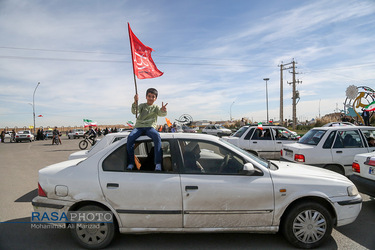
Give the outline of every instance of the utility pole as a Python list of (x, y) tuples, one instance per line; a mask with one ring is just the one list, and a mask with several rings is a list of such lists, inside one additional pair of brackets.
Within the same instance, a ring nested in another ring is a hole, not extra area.
[(282, 126), (284, 121), (283, 116), (283, 64), (281, 64), (280, 67), (280, 113), (279, 117), (280, 121), (280, 123)]
[(288, 70), (293, 68), (294, 67), (290, 66), (286, 68), (283, 66), (287, 66), (292, 64), (293, 63), (289, 63), (287, 64), (281, 64), (280, 67), (280, 121), (283, 125), (284, 120), (283, 115), (283, 70)]
[(302, 81), (296, 80), (296, 74), (298, 74), (295, 69), (296, 69), (295, 63), (296, 65), (296, 63), (293, 58), (292, 65), (293, 72), (289, 72), (293, 74), (293, 82), (291, 83), (288, 82), (288, 84), (293, 84), (292, 89), (293, 87), (292, 100), (292, 113), (293, 125), (293, 129), (297, 128), (296, 127), (297, 122), (296, 111), (296, 107), (297, 103), (296, 102), (297, 98), (299, 98), (299, 94), (297, 94), (296, 87), (296, 83), (302, 83)]

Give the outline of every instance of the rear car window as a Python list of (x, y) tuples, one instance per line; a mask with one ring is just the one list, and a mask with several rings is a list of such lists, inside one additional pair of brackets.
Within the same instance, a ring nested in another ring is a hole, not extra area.
[(320, 141), (326, 132), (326, 130), (314, 130), (314, 129), (309, 131), (301, 138), (300, 139), (298, 143), (310, 145), (317, 145)]

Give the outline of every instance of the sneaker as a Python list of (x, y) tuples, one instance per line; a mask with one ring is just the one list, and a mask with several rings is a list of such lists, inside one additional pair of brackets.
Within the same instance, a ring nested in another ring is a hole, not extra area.
[(133, 170), (134, 166), (133, 164), (129, 164), (127, 168), (127, 170)]
[(161, 168), (161, 164), (156, 164), (155, 171), (161, 171), (162, 169)]

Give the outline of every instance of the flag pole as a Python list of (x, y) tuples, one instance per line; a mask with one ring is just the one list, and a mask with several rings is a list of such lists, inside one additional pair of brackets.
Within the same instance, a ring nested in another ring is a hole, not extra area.
[[(135, 71), (134, 66), (133, 50), (132, 43), (133, 45), (132, 40), (130, 33), (130, 25), (128, 21), (128, 30), (129, 38), (131, 53), (132, 60), (133, 74), (135, 87), (135, 91), (136, 95), (138, 95), (137, 86)], [(138, 109), (138, 102), (134, 102), (136, 103), (136, 113), (135, 115), (137, 119)]]

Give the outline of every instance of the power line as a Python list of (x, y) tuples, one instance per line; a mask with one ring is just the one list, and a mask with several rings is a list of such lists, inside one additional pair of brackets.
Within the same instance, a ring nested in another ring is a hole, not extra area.
[[(41, 57), (35, 57), (15, 56), (0, 56), (0, 58), (14, 59), (25, 60), (34, 60), (55, 61), (69, 61), (82, 62), (103, 63), (131, 63), (131, 61), (117, 60), (101, 60), (95, 59), (97, 60), (89, 59), (83, 59), (63, 58)], [(257, 65), (235, 64), (227, 64), (205, 63), (190, 63), (170, 62), (158, 62), (158, 64), (182, 65), (211, 66), (224, 66), (222, 67), (236, 66), (251, 67), (256, 68), (271, 67), (275, 67), (273, 66), (261, 66)]]
[[(25, 50), (34, 51), (55, 52), (64, 53), (75, 53), (96, 54), (101, 54), (106, 55), (104, 54), (113, 55), (123, 55), (130, 56), (130, 54), (128, 53), (112, 52), (92, 51), (71, 50), (65, 50), (49, 49), (31, 48), (11, 47), (4, 46), (0, 46), (0, 49)], [(191, 59), (208, 60), (212, 60), (219, 61), (217, 60), (226, 61), (238, 61), (238, 58), (225, 58), (219, 57), (221, 58), (209, 57), (197, 57), (179, 56), (175, 56), (159, 55), (159, 54), (154, 57), (167, 58), (172, 58)], [(241, 59), (241, 61), (248, 62), (255, 62), (255, 60), (247, 60)], [(262, 66), (265, 67), (271, 67), (269, 66)]]

